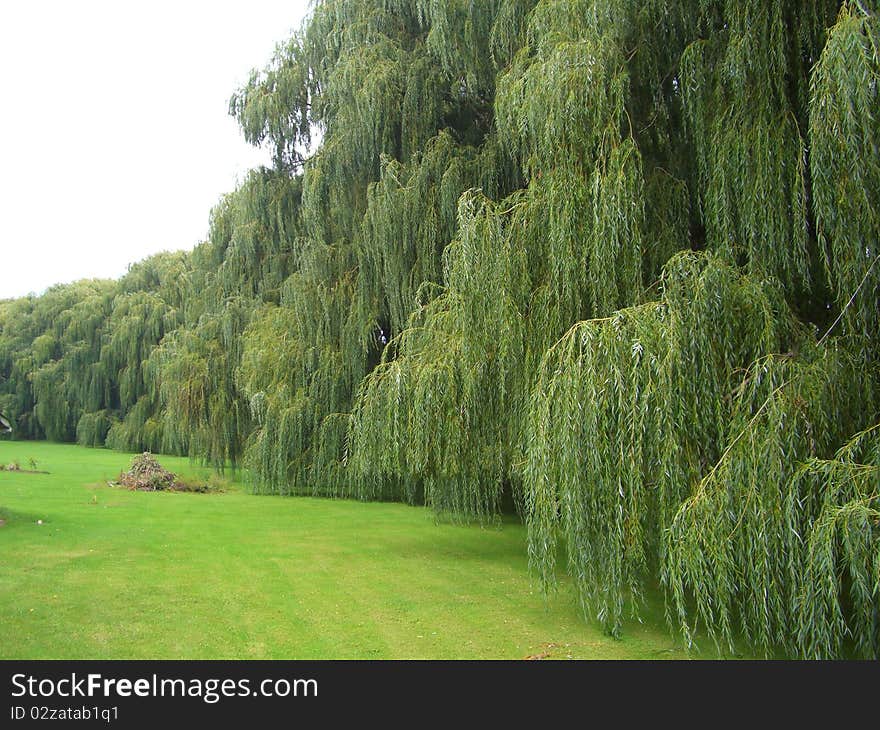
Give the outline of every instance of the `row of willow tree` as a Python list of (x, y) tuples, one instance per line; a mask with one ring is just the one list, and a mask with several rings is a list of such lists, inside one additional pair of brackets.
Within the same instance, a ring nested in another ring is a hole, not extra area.
[(561, 547), (584, 611), (616, 634), (659, 583), (672, 626), (771, 654), (812, 657), (880, 655), (880, 246), (880, 18), (873, 0), (320, 0), (307, 21), (232, 98), (231, 109), (248, 141), (273, 149), (274, 165), (254, 172), (212, 212), (209, 240), (188, 254), (162, 254), (133, 266), (120, 281), (82, 281), (0, 305), (0, 409), (15, 417), (19, 436), (189, 454), (212, 463), (245, 465), (259, 492), (422, 502), (455, 519), (489, 522), (512, 503), (527, 524), (529, 559), (547, 588), (554, 586)]

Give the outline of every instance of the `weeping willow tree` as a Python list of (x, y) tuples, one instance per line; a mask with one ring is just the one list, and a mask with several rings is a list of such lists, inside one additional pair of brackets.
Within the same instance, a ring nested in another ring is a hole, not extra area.
[[(643, 236), (653, 218), (644, 210), (644, 163), (626, 118), (628, 80), (624, 37), (603, 33), (611, 18), (590, 4), (502, 3), (487, 38), (496, 58), (510, 64), (499, 78), (495, 103), (497, 134), (486, 137), (481, 150), (484, 170), (491, 164), (495, 172), (460, 203), (457, 233), (443, 253), (443, 281), (416, 278), (395, 289), (417, 299), (406, 329), (397, 335), (397, 316), (390, 329), (393, 337), (380, 365), (362, 385), (352, 422), (351, 463), (363, 480), (401, 480), (410, 496), (424, 490), (425, 498), (439, 510), (456, 516), (488, 520), (497, 514), (505, 491), (519, 501), (526, 402), (542, 352), (576, 320), (594, 313), (608, 313), (640, 296), (655, 271), (643, 266)], [(687, 198), (678, 194), (678, 211), (667, 216), (686, 222)], [(526, 187), (501, 200), (504, 193), (525, 182)]]
[(514, 248), (511, 232), (523, 218), (514, 218), (509, 226), (502, 225), (504, 212), (475, 192), (461, 198), (458, 237), (445, 251), (445, 291), (433, 298), (430, 286), (422, 294), (430, 300), (414, 313), (406, 329), (388, 345), (383, 361), (362, 384), (353, 418), (351, 463), (362, 481), (380, 483), (401, 481), (411, 498), (424, 489), (425, 499), (439, 511), (455, 516), (486, 521), (498, 513), (505, 480), (513, 477), (519, 422), (506, 417), (517, 409), (510, 402), (524, 392), (525, 315), (530, 291), (526, 251)]
[[(52, 288), (43, 295), (11, 303), (9, 324), (0, 335), (0, 349), (6, 348), (8, 387), (16, 389), (11, 410), (15, 410), (19, 436), (44, 437), (56, 440), (74, 440), (88, 446), (102, 446), (148, 391), (142, 365), (167, 331), (177, 327), (179, 307), (187, 293), (187, 255), (163, 253), (133, 265), (119, 281), (88, 280)], [(126, 448), (141, 448), (141, 437), (135, 433), (130, 440), (116, 444)], [(155, 413), (156, 403), (146, 403), (150, 414)], [(131, 433), (143, 427), (143, 419)]]
[[(353, 402), (358, 385), (376, 363), (387, 339), (398, 336), (427, 289), (442, 278), (442, 254), (456, 232), (459, 195), (477, 185), (497, 196), (517, 187), (520, 173), (504, 155), (493, 132), (494, 75), (488, 53), (498, 3), (360, 2), (319, 2), (306, 28), (278, 51), (270, 66), (234, 97), (232, 107), (246, 134), (256, 141), (266, 140), (278, 151), (276, 164), (288, 170), (303, 160), (301, 222), (302, 235), (294, 256), (296, 270), (282, 287), (279, 310), (265, 309), (248, 330), (238, 384), (250, 404), (257, 427), (249, 441), (248, 462), (260, 488), (274, 491), (397, 497), (403, 493), (389, 482), (349, 485), (345, 475), (346, 445)], [(321, 131), (322, 144), (315, 154), (304, 161), (301, 149), (309, 143), (312, 127)], [(286, 364), (284, 368), (265, 368), (267, 351)], [(272, 117), (284, 107), (282, 118)]]
[(108, 281), (87, 280), (53, 287), (39, 297), (33, 296), (0, 304), (0, 404), (15, 422), (17, 436), (27, 438), (49, 437), (61, 440), (73, 438), (80, 411), (98, 397), (102, 388), (99, 373), (91, 372), (91, 364), (98, 358), (102, 341), (102, 322), (108, 310), (115, 284)]
[[(505, 64), (494, 105), (498, 135), (485, 140), (482, 150), (506, 183), (494, 191), (488, 184), (462, 198), (456, 236), (444, 252), (444, 275), (440, 287), (427, 280), (399, 291), (416, 292), (418, 300), (405, 330), (393, 338), (379, 366), (362, 384), (352, 423), (351, 463), (362, 480), (400, 480), (412, 495), (423, 489), (428, 502), (452, 516), (487, 520), (497, 515), (505, 491), (522, 504), (522, 468), (528, 398), (542, 354), (575, 320), (608, 313), (642, 297), (666, 259), (644, 240), (649, 230), (662, 228), (658, 217), (673, 225), (659, 245), (668, 253), (685, 245), (689, 202), (682, 184), (664, 169), (665, 187), (646, 183), (646, 166), (655, 180), (659, 147), (651, 142), (652, 164), (646, 165), (627, 112), (630, 84), (627, 63), (630, 28), (614, 26), (614, 9), (591, 3), (546, 3), (503, 3), (488, 38), (496, 58)], [(645, 207), (646, 194), (662, 195), (665, 206)], [(502, 201), (499, 194), (519, 183), (526, 186)]]
[(716, 255), (707, 257), (689, 253), (672, 258), (666, 268), (661, 299), (618, 311), (610, 317), (579, 322), (545, 353), (532, 399), (528, 436), (526, 479), (530, 555), (546, 585), (554, 584), (558, 533), (564, 535), (571, 572), (575, 575), (584, 609), (617, 634), (627, 614), (637, 615), (645, 584), (665, 558), (664, 535), (694, 480), (718, 458), (729, 418), (728, 401), (745, 367), (764, 352), (778, 351), (793, 338), (796, 329), (778, 288), (752, 276), (746, 276)]
[(291, 257), (297, 235), (296, 216), (301, 193), (300, 181), (278, 171), (263, 169), (252, 171), (237, 190), (225, 197), (212, 212), (209, 239), (189, 255), (164, 255), (134, 266), (120, 282), (112, 313), (105, 324), (106, 336), (99, 363), (111, 376), (111, 409), (85, 413), (79, 430), (82, 442), (97, 441), (111, 418), (106, 444), (126, 450), (153, 450), (187, 454), (218, 465), (236, 464), (250, 426), (246, 405), (234, 384), (234, 372), (240, 358), (241, 335), (254, 310), (267, 301), (279, 301), (281, 284), (292, 267)]
[(229, 465), (235, 466), (240, 457), (242, 436), (248, 429), (247, 412), (234, 385), (234, 364), (240, 356), (241, 336), (250, 316), (250, 306), (232, 298), (221, 309), (204, 314), (195, 327), (183, 327), (169, 334), (152, 353), (146, 365), (149, 380), (161, 405), (158, 425), (162, 450), (173, 453), (185, 453), (222, 469)]
[(334, 327), (348, 315), (344, 303), (354, 295), (351, 279), (339, 280), (330, 288), (310, 281), (303, 275), (295, 275), (287, 282), (282, 293), (282, 306), (261, 311), (245, 334), (243, 356), (238, 375), (239, 383), (257, 426), (248, 443), (247, 463), (253, 470), (256, 488), (261, 491), (336, 496), (346, 496), (346, 484), (340, 472), (347, 422), (345, 416), (354, 384), (365, 372), (365, 358), (360, 356), (361, 370), (356, 370), (343, 354), (356, 348), (359, 333), (347, 329), (340, 331)]
[[(529, 528), (530, 557), (547, 586), (555, 582), (557, 544), (564, 542), (584, 610), (617, 634), (626, 615), (636, 615), (645, 587), (662, 577), (679, 618), (695, 615), (727, 639), (735, 631), (753, 645), (804, 654), (806, 645), (782, 641), (802, 615), (793, 610), (770, 621), (756, 616), (758, 591), (777, 591), (771, 600), (785, 605), (797, 589), (779, 557), (780, 544), (753, 542), (770, 531), (743, 516), (750, 508), (784, 532), (774, 496), (805, 458), (828, 458), (850, 432), (868, 425), (878, 412), (854, 373), (858, 365), (873, 367), (853, 351), (855, 338), (818, 340), (799, 320), (827, 326), (836, 307), (850, 332), (872, 340), (863, 318), (877, 313), (873, 261), (877, 228), (871, 214), (849, 208), (855, 228), (839, 215), (835, 199), (872, 211), (875, 122), (868, 110), (876, 95), (875, 16), (862, 4), (824, 2), (708, 3), (681, 13), (657, 3), (540, 2), (519, 16), (518, 49), (505, 53), (494, 105), (501, 153), (520, 165), (524, 189), (496, 205), (472, 193), (462, 199), (457, 235), (445, 250), (442, 282), (396, 288), (417, 300), (405, 330), (393, 337), (379, 365), (361, 385), (352, 420), (349, 463), (363, 482), (394, 483), (452, 515), (485, 520), (497, 512), (503, 484), (524, 481), (520, 499)], [(782, 438), (794, 416), (766, 406), (751, 427), (762, 444), (750, 470), (738, 460), (740, 492), (765, 496), (735, 499), (730, 484), (711, 492), (731, 502), (706, 506), (699, 514), (740, 524), (743, 541), (726, 563), (703, 540), (708, 525), (684, 517), (689, 500), (708, 491), (705, 480), (744, 455), (742, 390), (756, 368), (778, 361), (806, 374), (816, 402), (809, 424)], [(656, 300), (657, 275), (671, 254), (685, 248), (710, 249), (709, 259), (679, 256), (667, 263)], [(738, 614), (735, 630), (719, 612), (725, 590), (738, 594), (723, 611)], [(749, 555), (777, 565), (750, 569)], [(694, 559), (704, 572), (683, 571)], [(827, 169), (812, 176), (818, 158)], [(819, 150), (811, 160), (811, 133)], [(738, 570), (722, 579), (725, 564)]]
[(32, 342), (33, 370), (28, 376), (32, 384), (34, 401), (33, 412), (46, 437), (53, 440), (72, 440), (75, 436), (79, 418), (83, 410), (91, 407), (102, 408), (108, 384), (101, 369), (93, 366), (100, 356), (103, 333), (103, 324), (111, 305), (113, 282), (86, 281), (71, 285), (70, 289), (77, 299), (62, 311), (56, 313), (45, 331)]

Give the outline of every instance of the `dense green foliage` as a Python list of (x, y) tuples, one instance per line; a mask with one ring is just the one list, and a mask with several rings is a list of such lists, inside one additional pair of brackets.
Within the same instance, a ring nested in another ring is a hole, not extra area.
[(274, 168), (256, 170), (213, 211), (209, 239), (188, 255), (161, 255), (137, 265), (120, 282), (80, 282), (0, 305), (0, 409), (16, 418), (19, 435), (187, 454), (219, 465), (244, 462), (258, 491), (423, 502), (454, 519), (492, 521), (512, 502), (528, 526), (530, 559), (547, 587), (555, 583), (557, 547), (564, 545), (584, 610), (615, 634), (652, 584), (664, 585), (670, 622), (690, 637), (699, 622), (718, 640), (796, 656), (879, 655), (880, 537), (876, 438), (880, 311), (880, 20), (875, 0), (490, 0), (319, 0), (307, 22), (230, 101), (246, 139), (274, 150)]

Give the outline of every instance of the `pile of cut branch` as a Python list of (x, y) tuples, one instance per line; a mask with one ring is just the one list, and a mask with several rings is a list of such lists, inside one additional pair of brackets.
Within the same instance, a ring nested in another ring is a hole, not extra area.
[(130, 469), (120, 475), (118, 483), (132, 490), (147, 491), (156, 491), (173, 490), (177, 488), (177, 479), (175, 474), (163, 468), (152, 454), (148, 452), (144, 452), (133, 459)]

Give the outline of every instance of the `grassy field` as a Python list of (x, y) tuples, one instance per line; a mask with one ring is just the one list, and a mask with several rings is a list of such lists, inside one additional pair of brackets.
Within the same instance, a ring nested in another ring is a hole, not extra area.
[[(568, 584), (547, 602), (527, 571), (524, 527), (511, 523), (492, 529), (436, 523), (430, 511), (409, 506), (250, 495), (239, 483), (220, 494), (142, 493), (106, 485), (130, 464), (131, 455), (58, 444), (1, 441), (0, 464), (18, 461), (27, 470), (31, 458), (48, 474), (0, 472), (0, 608), (0, 659), (180, 658), (184, 659), (513, 658), (545, 654), (548, 658), (641, 659), (683, 658), (685, 654), (659, 619), (626, 627), (624, 638), (616, 640), (581, 619)], [(184, 475), (207, 474), (182, 459), (163, 456), (162, 465)]]

